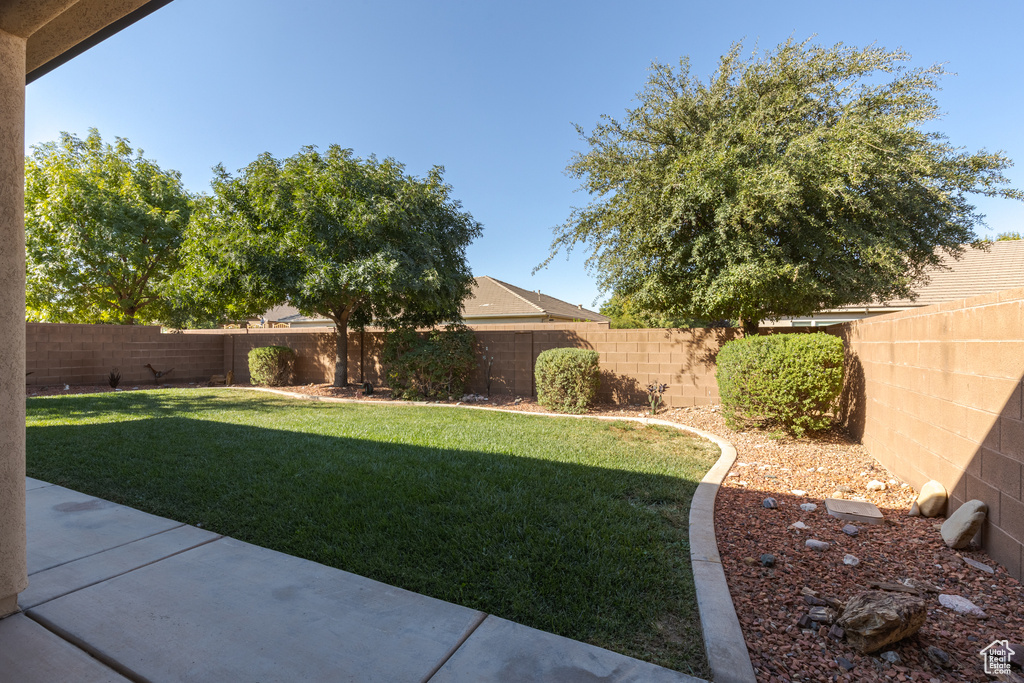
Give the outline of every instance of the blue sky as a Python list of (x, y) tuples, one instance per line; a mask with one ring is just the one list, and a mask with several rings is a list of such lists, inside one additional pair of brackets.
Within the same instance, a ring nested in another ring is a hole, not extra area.
[[(206, 192), (217, 162), (234, 172), (266, 151), (285, 158), (306, 144), (348, 146), (361, 156), (395, 157), (417, 176), (440, 164), (466, 210), (484, 225), (484, 234), (468, 251), (473, 271), (588, 306), (605, 298), (584, 266), (585, 253), (557, 257), (545, 271), (530, 273), (547, 255), (553, 228), (589, 199), (563, 171), (573, 154), (583, 149), (572, 123), (591, 129), (603, 113), (620, 117), (643, 86), (652, 60), (673, 63), (688, 54), (694, 74), (706, 79), (733, 41), (744, 41), (745, 50), (769, 49), (790, 38), (907, 49), (916, 67), (942, 62), (950, 72), (937, 96), (946, 116), (932, 127), (968, 150), (1002, 150), (1019, 164), (1008, 173), (1015, 187), (1024, 187), (1024, 40), (1024, 3), (1015, 1), (970, 3), (933, 1), (652, 2), (558, 1), (476, 2), (336, 0), (177, 0), (27, 87), (26, 147), (57, 138), (62, 130), (83, 136), (95, 126), (107, 140), (124, 136), (163, 167), (179, 170), (188, 189)], [(982, 234), (1024, 230), (1024, 203), (977, 198), (989, 226)]]

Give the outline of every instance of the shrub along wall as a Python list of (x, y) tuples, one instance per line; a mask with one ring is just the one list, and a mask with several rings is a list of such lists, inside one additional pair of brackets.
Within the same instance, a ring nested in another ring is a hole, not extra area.
[[(297, 352), (296, 383), (321, 383), (333, 381), (335, 345), (332, 328), (297, 329), (195, 330), (180, 334), (161, 334), (158, 327), (99, 325), (59, 325), (27, 323), (27, 345), (30, 385), (103, 383), (111, 367), (120, 367), (126, 383), (152, 381), (152, 375), (143, 366), (146, 362), (161, 370), (174, 367), (170, 381), (207, 381), (213, 375), (234, 371), (236, 382), (248, 383), (248, 353), (254, 347), (274, 345), (288, 346)], [(664, 405), (677, 407), (717, 403), (717, 388), (714, 377), (714, 358), (720, 345), (737, 334), (732, 330), (612, 330), (602, 323), (475, 325), (478, 361), (467, 390), (482, 394), (488, 390), (485, 357), (494, 359), (490, 370), (492, 394), (534, 396), (534, 365), (538, 355), (549, 348), (568, 347), (598, 350), (602, 383), (598, 401), (644, 403), (645, 384), (668, 383)], [(385, 334), (380, 331), (349, 331), (349, 381), (383, 385), (383, 369), (380, 360)]]
[(983, 529), (983, 544), (988, 553), (1020, 580), (1024, 566), (1024, 415), (1021, 404), (1024, 387), (1024, 289), (1016, 289), (844, 324), (835, 333), (846, 341), (848, 382), (845, 397), (845, 420), (853, 436), (861, 441), (874, 458), (917, 489), (932, 478), (942, 483), (950, 494), (950, 513), (968, 500), (980, 499), (989, 505), (988, 520)]

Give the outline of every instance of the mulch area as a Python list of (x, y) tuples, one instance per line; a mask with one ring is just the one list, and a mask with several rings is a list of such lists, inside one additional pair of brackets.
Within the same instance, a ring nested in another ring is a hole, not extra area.
[[(739, 457), (717, 495), (716, 536), (729, 586), (758, 680), (765, 683), (789, 681), (915, 681), (934, 682), (995, 680), (984, 672), (979, 652), (995, 639), (1024, 643), (1024, 587), (978, 548), (956, 551), (946, 547), (936, 527), (944, 520), (906, 516), (916, 494), (870, 457), (862, 446), (835, 432), (818, 439), (775, 439), (757, 430), (737, 432), (726, 427), (716, 406), (662, 410), (657, 417), (695, 427), (722, 437), (734, 444)], [(940, 605), (936, 592), (922, 589), (921, 596), (928, 604), (927, 621), (917, 634), (872, 655), (862, 654), (828, 634), (828, 627), (802, 628), (799, 622), (812, 608), (804, 594), (809, 590), (826, 599), (845, 601), (876, 583), (897, 584), (907, 580), (968, 599), (987, 613), (984, 619), (961, 615)], [(885, 515), (882, 525), (859, 525), (855, 537), (842, 532), (847, 522), (828, 516), (822, 500), (840, 489), (845, 497), (873, 502)], [(341, 388), (314, 384), (286, 389), (313, 396), (366, 400), (390, 400), (389, 391), (377, 387), (369, 397), (358, 387)], [(457, 403), (536, 412), (549, 412), (530, 399), (477, 397)], [(28, 396), (110, 391), (110, 387), (58, 387), (27, 387)], [(598, 406), (590, 414), (646, 416), (645, 406)], [(815, 551), (804, 546), (809, 538), (831, 543), (827, 550)], [(885, 491), (868, 491), (865, 486), (874, 479), (887, 483)], [(988, 565), (994, 574), (971, 566), (964, 558)], [(765, 553), (775, 556), (773, 567), (763, 566), (760, 560)], [(936, 647), (949, 657), (946, 666), (939, 663), (942, 656), (927, 652)], [(777, 510), (763, 507), (766, 496), (777, 500)], [(847, 553), (860, 561), (855, 567), (843, 563)], [(879, 656), (890, 651), (897, 655), (895, 664)], [(818, 505), (812, 512), (799, 509), (804, 502)], [(169, 383), (166, 388), (197, 386)], [(801, 521), (806, 529), (790, 528)]]

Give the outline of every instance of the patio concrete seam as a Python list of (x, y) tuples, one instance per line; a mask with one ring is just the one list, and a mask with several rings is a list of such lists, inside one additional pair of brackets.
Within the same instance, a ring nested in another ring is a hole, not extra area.
[(49, 631), (100, 662), (124, 677), (135, 683), (154, 683), (127, 667), (115, 659), (92, 647), (87, 643), (76, 637), (45, 618), (30, 610), (23, 613), (28, 617)]
[[(423, 403), (414, 405), (437, 407), (455, 407), (534, 416), (592, 419), (611, 421), (630, 421), (670, 427), (691, 433), (717, 444), (722, 454), (701, 480), (691, 500), (688, 531), (694, 583), (706, 653), (715, 683), (756, 683), (756, 677), (721, 562), (714, 529), (714, 506), (718, 490), (737, 458), (735, 446), (725, 439), (700, 429), (657, 418), (622, 416), (599, 416), (544, 413), (510, 410), (488, 406)], [(322, 401), (371, 404), (409, 405), (408, 401), (386, 401), (316, 397)], [(293, 398), (309, 398), (303, 394), (259, 387), (230, 387), (244, 390), (263, 391)]]
[(490, 615), (486, 613), (481, 612), (478, 617), (467, 629), (465, 633), (451, 649), (427, 675), (422, 679), (421, 683), (427, 683), (436, 675), (439, 670), (443, 668), (451, 658), (468, 640)]
[(138, 537), (120, 544), (114, 545), (92, 553), (50, 566), (29, 574), (30, 577), (37, 574), (70, 564), (77, 561), (98, 555), (105, 552), (126, 546), (138, 541), (154, 537), (188, 525), (180, 523), (176, 526), (167, 528), (145, 536)]
[[(116, 574), (84, 585), (79, 586), (59, 595), (48, 598), (27, 608), (23, 611), (27, 613), (31, 610), (46, 604), (52, 601), (66, 596), (72, 593), (98, 585), (140, 569), (147, 567), (170, 558), (225, 538), (222, 534), (215, 537), (183, 549)], [(115, 548), (111, 548), (85, 557), (94, 557)], [(143, 538), (151, 538), (160, 534), (154, 534)], [(78, 560), (73, 560), (61, 566), (73, 563)], [(129, 543), (116, 547), (123, 547), (131, 544)], [(35, 574), (40, 574), (48, 570), (43, 570)], [(188, 526), (184, 524), (180, 526)]]

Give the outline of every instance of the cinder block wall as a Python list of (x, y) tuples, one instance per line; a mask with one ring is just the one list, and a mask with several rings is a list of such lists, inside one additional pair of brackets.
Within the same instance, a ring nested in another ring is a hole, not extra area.
[(116, 367), (120, 372), (122, 385), (154, 383), (153, 374), (144, 366), (148, 363), (160, 371), (174, 370), (166, 379), (173, 381), (207, 381), (211, 375), (223, 373), (223, 341), (220, 337), (205, 335), (162, 334), (158, 326), (140, 326), (26, 323), (26, 371), (32, 373), (25, 378), (29, 386), (64, 384), (77, 385), (106, 384), (109, 372)]
[(845, 324), (837, 332), (848, 344), (848, 389), (846, 393), (846, 420), (850, 430), (883, 465), (916, 488), (933, 478), (943, 484), (950, 493), (950, 513), (968, 500), (977, 499), (988, 503), (990, 512), (982, 536), (986, 551), (1020, 580), (1024, 566), (1024, 414), (1022, 410), (1022, 379), (1024, 375), (1024, 289), (1015, 289)]

